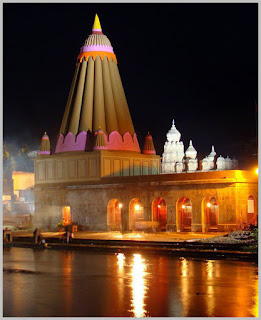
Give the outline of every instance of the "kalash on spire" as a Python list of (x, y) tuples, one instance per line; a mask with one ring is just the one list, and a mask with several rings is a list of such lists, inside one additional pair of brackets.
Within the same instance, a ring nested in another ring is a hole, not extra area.
[(140, 148), (134, 128), (120, 76), (115, 53), (111, 44), (107, 36), (103, 34), (100, 22), (97, 14), (96, 14), (92, 30), (92, 34), (88, 36), (83, 45), (77, 58), (76, 67), (62, 122), (56, 147), (55, 153), (71, 151), (88, 151), (95, 150), (95, 139), (102, 133), (104, 136), (105, 145), (103, 149), (112, 150), (118, 150), (140, 152)]

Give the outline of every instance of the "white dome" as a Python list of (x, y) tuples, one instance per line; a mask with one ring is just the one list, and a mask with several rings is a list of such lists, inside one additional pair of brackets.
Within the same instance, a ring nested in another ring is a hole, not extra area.
[(214, 147), (212, 144), (212, 148), (211, 152), (208, 157), (215, 157), (216, 153), (214, 149)]
[(195, 159), (197, 155), (197, 152), (195, 148), (193, 147), (191, 139), (190, 142), (189, 146), (186, 151), (185, 154), (186, 158), (188, 158)]
[(172, 142), (175, 141), (175, 142), (180, 140), (181, 134), (176, 128), (174, 122), (174, 120), (173, 120), (171, 129), (168, 132), (166, 136), (167, 136), (167, 140)]
[(217, 159), (217, 162), (221, 162), (222, 160), (222, 163), (225, 159), (220, 155)]

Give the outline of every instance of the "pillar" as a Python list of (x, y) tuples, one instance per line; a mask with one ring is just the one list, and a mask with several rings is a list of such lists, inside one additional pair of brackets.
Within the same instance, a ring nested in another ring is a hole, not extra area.
[(172, 199), (167, 200), (169, 201), (166, 200), (167, 206), (167, 220), (166, 231), (176, 232), (177, 231), (176, 218), (176, 206), (172, 204)]
[(121, 231), (123, 232), (127, 232), (129, 229), (129, 205), (127, 201), (122, 201), (124, 202), (120, 202), (122, 203), (121, 214)]
[(201, 206), (202, 198), (196, 197), (194, 198), (190, 198), (190, 199), (192, 202), (192, 216), (191, 231), (194, 232), (202, 232), (202, 215)]

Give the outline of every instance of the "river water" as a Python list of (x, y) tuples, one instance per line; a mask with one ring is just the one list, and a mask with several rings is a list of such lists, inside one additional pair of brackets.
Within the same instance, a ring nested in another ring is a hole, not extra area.
[(181, 258), (157, 254), (149, 255), (141, 253), (115, 254), (105, 252), (97, 253), (82, 251), (37, 250), (21, 248), (4, 248), (3, 271), (3, 287), (4, 293), (3, 302), (4, 316), (22, 317), (91, 316), (108, 317), (112, 316), (143, 317), (147, 316), (158, 317), (215, 316), (238, 317), (245, 317), (258, 316), (258, 269), (256, 263), (227, 260), (212, 260)]

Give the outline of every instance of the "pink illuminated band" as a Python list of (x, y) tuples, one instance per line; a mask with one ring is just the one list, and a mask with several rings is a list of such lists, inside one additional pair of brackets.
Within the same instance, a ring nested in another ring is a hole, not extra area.
[(39, 155), (43, 154), (50, 155), (51, 152), (49, 151), (39, 151), (38, 155), (39, 153)]
[[(139, 143), (138, 142), (136, 132), (132, 136), (128, 131), (123, 135), (116, 131), (112, 131), (108, 136), (103, 132), (107, 146), (97, 147), (96, 146), (96, 150), (102, 149), (105, 150), (115, 150), (128, 151), (132, 151), (140, 153)], [(69, 132), (66, 136), (59, 134), (59, 135), (55, 151), (56, 154), (61, 152), (76, 151), (86, 151), (86, 146), (87, 132), (83, 131), (77, 135), (76, 140), (73, 133)], [(92, 146), (90, 152), (93, 148), (95, 150)]]
[(87, 52), (98, 51), (114, 53), (113, 48), (111, 46), (99, 45), (92, 45), (88, 46), (84, 46), (80, 49), (80, 53)]
[(49, 137), (42, 137), (42, 140), (49, 140)]
[(94, 29), (96, 28), (92, 29), (93, 32), (102, 32), (102, 29)]

